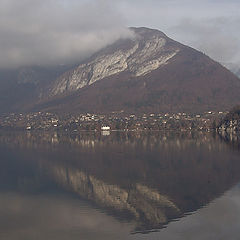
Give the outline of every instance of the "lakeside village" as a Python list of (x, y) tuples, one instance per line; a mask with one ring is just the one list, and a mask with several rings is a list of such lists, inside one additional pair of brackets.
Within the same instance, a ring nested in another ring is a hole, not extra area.
[[(18, 114), (14, 113), (0, 116), (0, 129), (11, 130), (25, 130), (30, 131), (37, 130), (54, 131), (58, 130), (69, 131), (108, 131), (112, 130), (131, 131), (158, 130), (173, 130), (182, 131), (195, 130), (210, 131), (211, 129), (215, 129), (228, 113), (229, 112), (219, 112), (209, 111), (202, 114), (192, 114), (182, 113), (170, 114), (172, 113), (156, 114), (153, 113), (149, 114), (136, 115), (132, 114), (124, 116), (116, 113), (110, 115), (86, 114), (82, 114), (74, 116), (70, 115), (64, 116), (59, 116), (53, 113), (40, 112), (24, 114), (20, 113)], [(221, 126), (222, 131), (225, 126)], [(235, 124), (239, 124), (235, 122), (231, 124)]]

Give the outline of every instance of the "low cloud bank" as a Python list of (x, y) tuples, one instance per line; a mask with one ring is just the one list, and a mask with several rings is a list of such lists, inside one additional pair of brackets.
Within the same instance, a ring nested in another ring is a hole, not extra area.
[(125, 26), (124, 20), (110, 1), (83, 1), (45, 0), (1, 0), (0, 15), (0, 50), (1, 54), (0, 61), (0, 68), (12, 68), (29, 65), (69, 64), (76, 61), (80, 61), (89, 56), (106, 45), (110, 44), (120, 38), (126, 38), (131, 37), (131, 33)]

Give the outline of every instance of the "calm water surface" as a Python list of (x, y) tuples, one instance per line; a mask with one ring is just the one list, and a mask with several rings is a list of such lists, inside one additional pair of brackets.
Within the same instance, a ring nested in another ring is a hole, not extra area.
[(121, 239), (175, 239), (179, 240), (196, 239), (240, 239), (240, 145), (237, 139), (227, 136), (223, 137), (210, 133), (176, 133), (172, 132), (138, 133), (88, 133), (72, 134), (57, 132), (48, 133), (40, 132), (0, 132), (0, 239), (7, 240), (55, 240), (96, 239), (100, 240)]

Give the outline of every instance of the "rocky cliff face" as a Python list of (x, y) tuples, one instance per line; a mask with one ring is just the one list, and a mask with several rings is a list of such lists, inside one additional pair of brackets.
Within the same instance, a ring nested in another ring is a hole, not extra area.
[(71, 71), (59, 77), (50, 90), (50, 95), (57, 95), (65, 92), (74, 91), (113, 75), (126, 71), (130, 72), (131, 76), (134, 77), (144, 76), (152, 71), (157, 69), (163, 65), (165, 65), (180, 51), (180, 47), (169, 44), (170, 40), (160, 31), (149, 30), (145, 28), (135, 29), (137, 28), (131, 28), (134, 34), (133, 39), (125, 40), (120, 40), (112, 46), (110, 46), (96, 54), (88, 61), (80, 65)]

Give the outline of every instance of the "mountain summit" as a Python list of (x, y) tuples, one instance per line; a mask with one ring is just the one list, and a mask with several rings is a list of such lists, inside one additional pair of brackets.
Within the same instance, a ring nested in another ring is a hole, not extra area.
[(127, 40), (120, 40), (96, 54), (90, 59), (76, 68), (60, 77), (54, 84), (50, 93), (52, 95), (57, 95), (66, 92), (75, 91), (79, 89), (111, 76), (125, 72), (128, 72), (131, 77), (138, 77), (146, 75), (151, 72), (166, 64), (180, 51), (180, 47), (175, 44), (166, 37), (162, 32), (145, 28), (131, 28), (132, 32), (134, 32), (134, 38)]
[(88, 59), (50, 81), (43, 89), (39, 89), (38, 96), (42, 96), (30, 106), (22, 108), (28, 111), (49, 111), (61, 113), (82, 113), (86, 112), (103, 113), (122, 111), (130, 113), (171, 112), (200, 112), (212, 110), (219, 111), (227, 110), (240, 103), (240, 80), (234, 74), (218, 63), (214, 61), (204, 54), (194, 49), (177, 42), (169, 38), (163, 33), (157, 30), (145, 28), (129, 28), (132, 32), (132, 38), (128, 39), (121, 39), (101, 50)]

